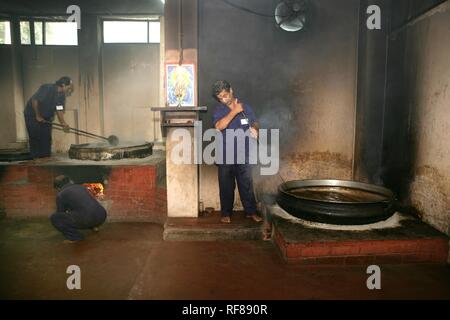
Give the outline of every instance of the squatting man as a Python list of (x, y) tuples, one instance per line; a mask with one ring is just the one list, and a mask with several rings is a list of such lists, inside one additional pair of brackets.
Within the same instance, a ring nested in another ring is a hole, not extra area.
[(105, 222), (107, 215), (105, 208), (91, 195), (85, 186), (74, 184), (67, 176), (61, 175), (54, 179), (54, 187), (58, 192), (56, 199), (57, 211), (49, 218), (55, 228), (62, 233), (66, 240), (64, 242), (72, 243), (80, 241), (84, 239), (84, 235), (79, 231), (83, 229), (90, 229), (95, 232), (98, 232), (98, 227)]

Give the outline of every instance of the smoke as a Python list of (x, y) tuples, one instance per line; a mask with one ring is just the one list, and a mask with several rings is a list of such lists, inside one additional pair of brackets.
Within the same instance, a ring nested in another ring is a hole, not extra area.
[(258, 114), (258, 118), (261, 128), (270, 129), (280, 129), (280, 147), (282, 154), (286, 149), (290, 149), (291, 145), (291, 140), (297, 140), (296, 135), (297, 129), (295, 115), (293, 111), (294, 109), (285, 99), (278, 97), (264, 103)]
[(259, 116), (261, 127), (271, 129), (280, 129), (285, 128), (287, 124), (291, 122), (293, 118), (292, 113), (285, 100), (281, 98), (276, 98), (271, 101), (267, 102), (262, 108), (262, 112)]

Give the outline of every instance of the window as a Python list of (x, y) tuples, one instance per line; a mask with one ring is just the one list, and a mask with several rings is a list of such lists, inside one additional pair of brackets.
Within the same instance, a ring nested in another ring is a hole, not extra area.
[(147, 22), (143, 21), (104, 21), (104, 43), (147, 43)]
[(152, 43), (160, 43), (160, 22), (158, 21), (149, 21), (149, 42)]
[(77, 22), (45, 22), (45, 45), (78, 45), (77, 32)]
[(149, 21), (122, 21), (103, 21), (103, 37), (104, 43), (160, 43), (160, 22), (155, 20)]
[[(34, 21), (34, 45), (70, 45), (74, 46), (78, 45), (78, 38), (77, 23), (58, 21), (59, 22), (49, 21)], [(31, 34), (30, 21), (21, 21), (20, 26), (21, 44), (26, 45), (31, 44), (32, 40)]]
[(43, 22), (34, 22), (34, 36), (35, 44), (38, 45), (43, 45)]
[(20, 28), (21, 44), (27, 44), (27, 45), (31, 44), (30, 27), (30, 22), (28, 21), (21, 21), (20, 24)]
[(10, 22), (8, 21), (0, 21), (0, 44), (11, 44), (11, 37)]

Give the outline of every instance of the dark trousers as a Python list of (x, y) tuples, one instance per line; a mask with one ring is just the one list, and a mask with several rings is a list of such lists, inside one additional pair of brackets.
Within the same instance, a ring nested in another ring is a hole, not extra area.
[(237, 180), (238, 190), (246, 215), (256, 214), (256, 202), (253, 189), (253, 182), (251, 166), (247, 164), (241, 164), (239, 165), (218, 165), (218, 173), (220, 194), (221, 210), (223, 216), (231, 216), (233, 211), (234, 198), (236, 182)]
[(51, 156), (52, 130), (52, 125), (47, 123), (39, 123), (35, 117), (25, 117), (26, 128), (28, 132), (30, 153), (32, 158), (38, 158), (47, 157)]
[(65, 238), (73, 241), (84, 240), (84, 235), (78, 230), (87, 229), (91, 229), (99, 226), (105, 222), (106, 218), (106, 210), (102, 208), (94, 212), (89, 212), (89, 213), (73, 211), (71, 212), (57, 212), (52, 215), (50, 219), (54, 227), (63, 234)]

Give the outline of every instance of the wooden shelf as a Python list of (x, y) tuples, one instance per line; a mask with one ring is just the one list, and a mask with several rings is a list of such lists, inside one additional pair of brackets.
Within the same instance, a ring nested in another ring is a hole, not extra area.
[(165, 123), (160, 126), (165, 127), (167, 128), (168, 127), (194, 127), (194, 123)]
[[(161, 112), (161, 123), (162, 133), (163, 137), (166, 137), (168, 128), (191, 128), (195, 127), (194, 122), (199, 120), (199, 113), (207, 111), (207, 106), (197, 106), (195, 107), (150, 107), (151, 111)], [(174, 123), (169, 122), (174, 119)]]
[(170, 112), (198, 112), (207, 111), (207, 107), (205, 106), (202, 106), (198, 107), (151, 107), (151, 111)]

